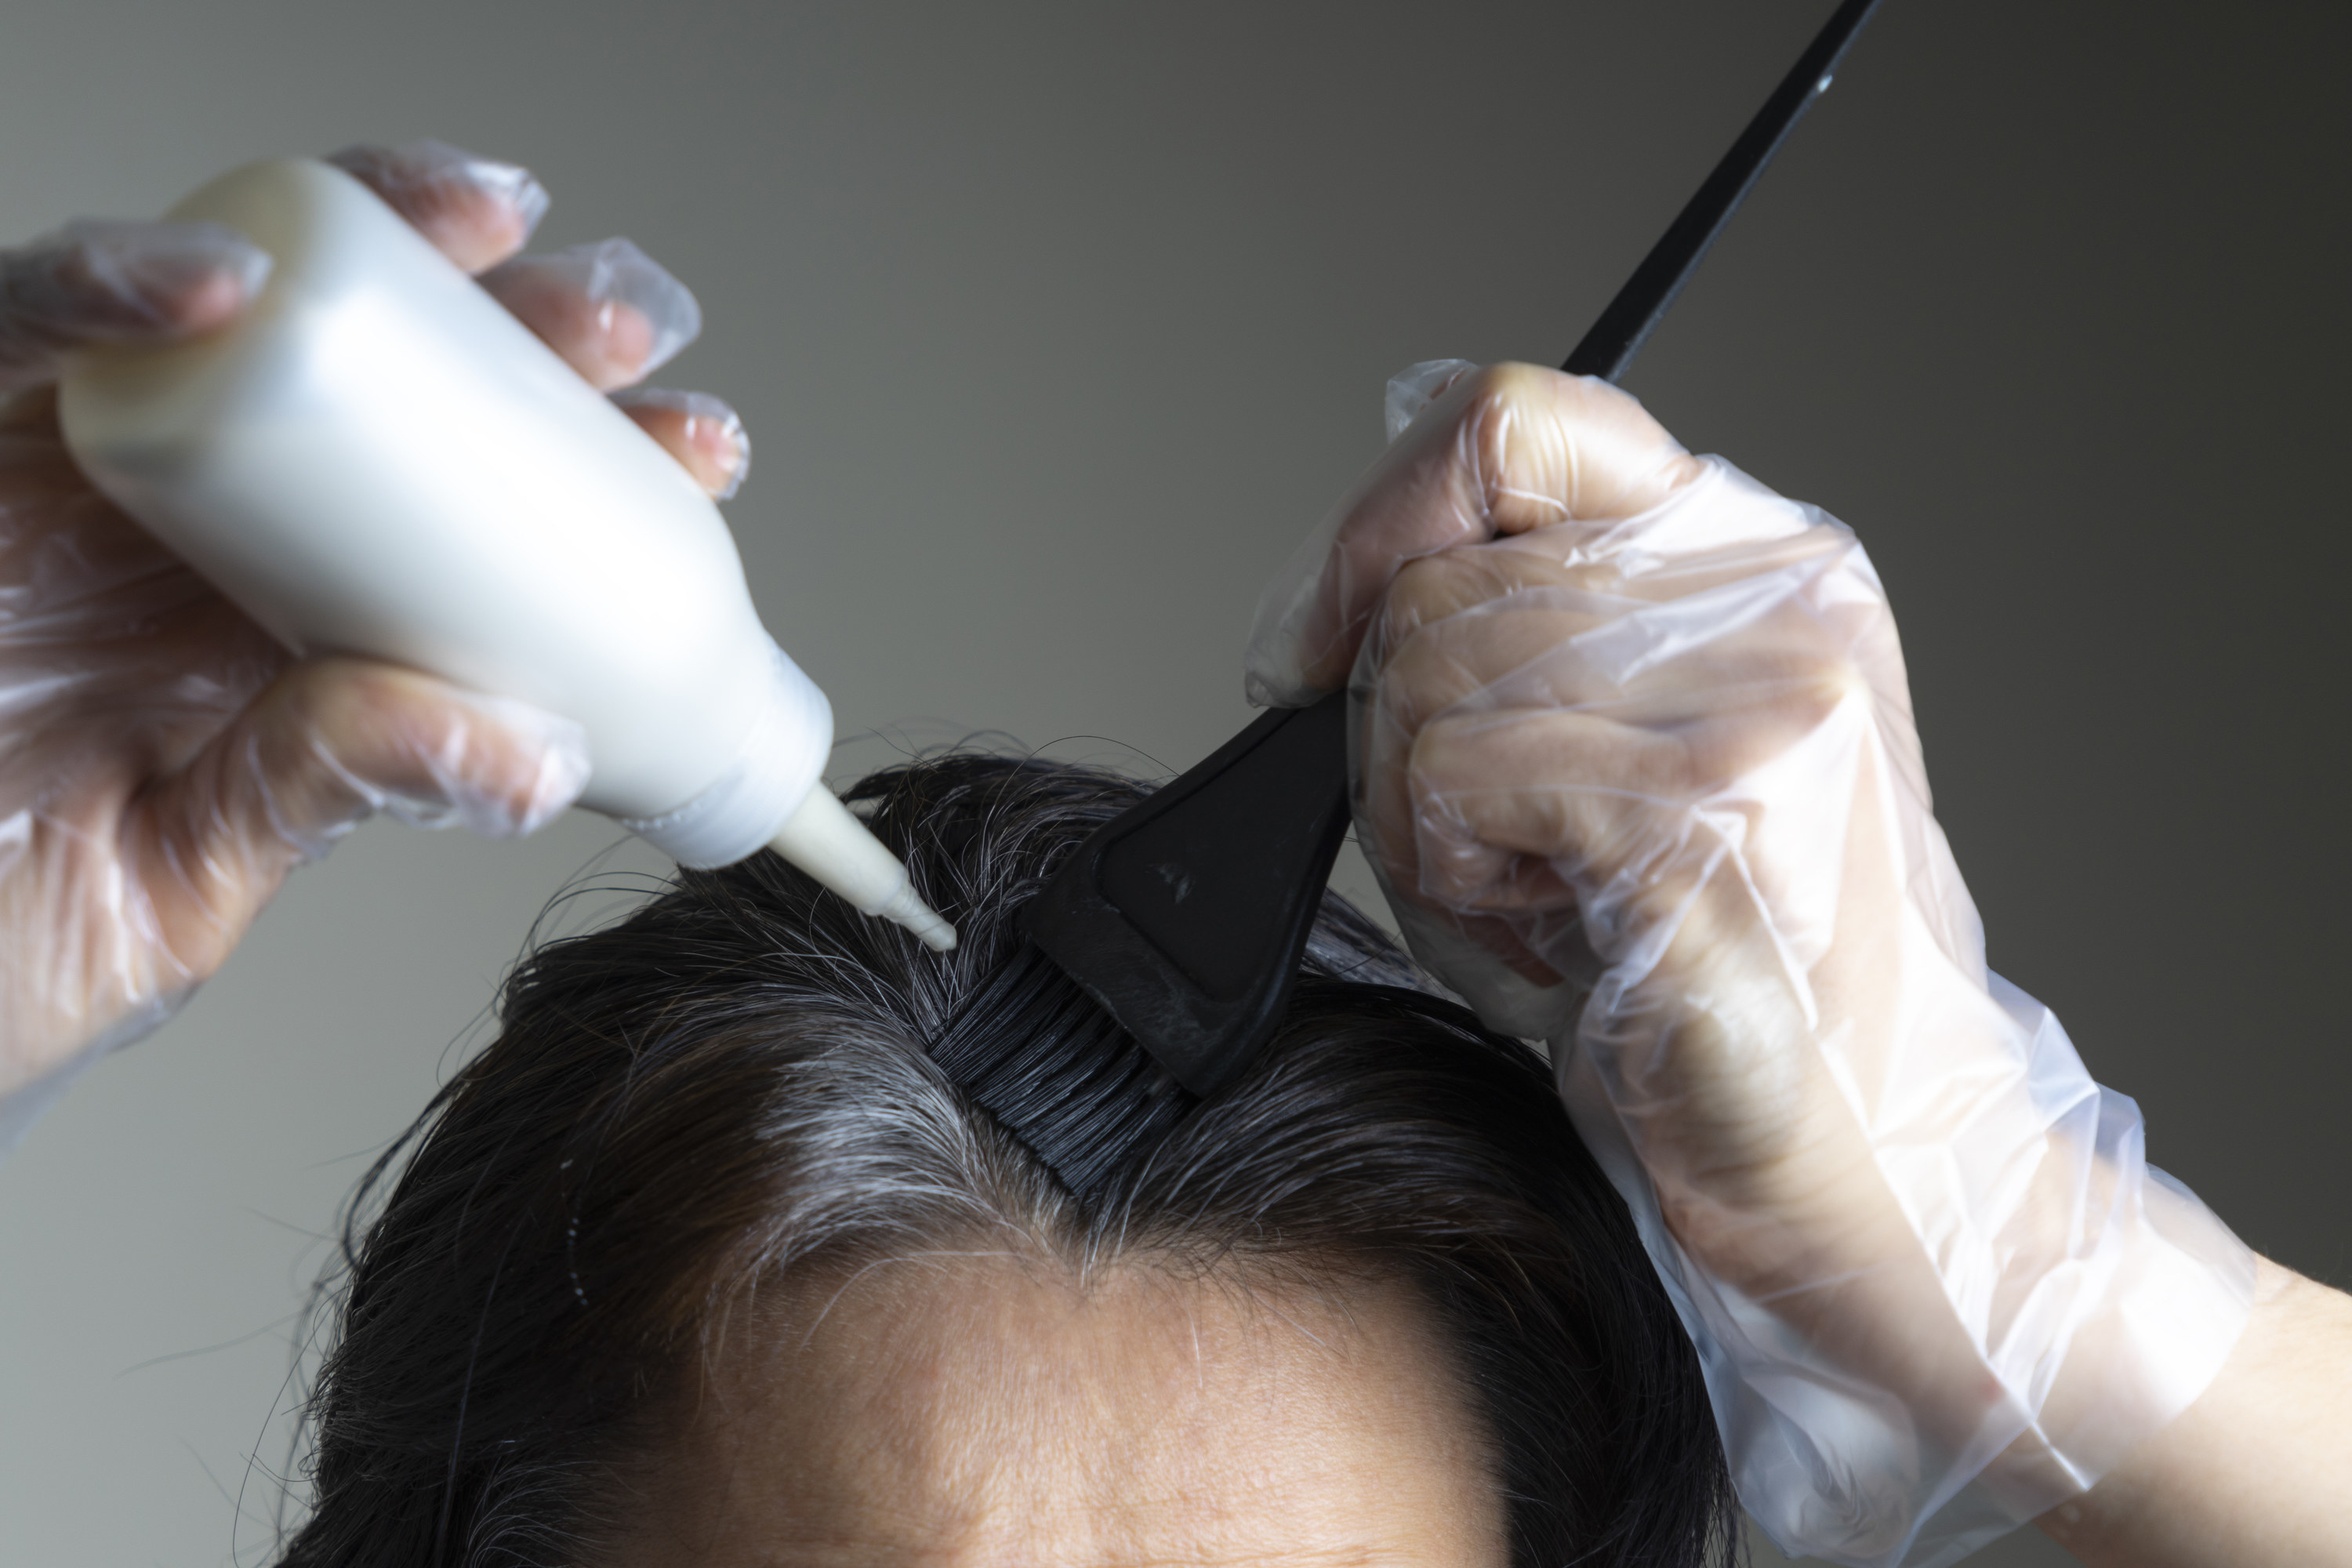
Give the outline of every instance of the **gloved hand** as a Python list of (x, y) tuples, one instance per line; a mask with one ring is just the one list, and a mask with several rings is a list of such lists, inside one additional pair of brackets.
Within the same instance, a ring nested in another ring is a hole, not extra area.
[[(71, 464), (59, 437), (52, 383), (61, 357), (88, 346), (171, 341), (229, 323), (267, 279), (268, 258), (231, 231), (210, 224), (81, 224), (0, 257), (0, 1152), (84, 1063), (153, 1028), (226, 958), (286, 875), (375, 811), (500, 836), (528, 833), (562, 813), (587, 780), (585, 739), (571, 721), (392, 666), (344, 658), (298, 661), (95, 491)], [(689, 342), (699, 325), (691, 295), (625, 240), (542, 258), (512, 258), (546, 206), (545, 194), (525, 171), (425, 142), (397, 150), (359, 148), (336, 155), (602, 390), (633, 384)], [(628, 411), (715, 495), (730, 493), (749, 462), (741, 428), (723, 404), (701, 395), (646, 391), (622, 395)]]
[(2252, 1295), (2252, 1257), (2187, 1192), (2145, 1165), (2137, 1108), (2092, 1082), (2053, 1016), (1985, 969), (1981, 928), (1931, 808), (1898, 637), (1883, 588), (1853, 534), (1816, 509), (1780, 499), (1718, 459), (1691, 458), (1625, 394), (1543, 369), (1420, 365), (1391, 386), (1391, 447), (1265, 595), (1247, 660), (1254, 696), (1293, 704), (1349, 681), (1358, 832), (1416, 954), (1500, 1029), (1549, 1039), (1571, 1116), (1628, 1202), (1701, 1356), (1745, 1505), (1788, 1551), (1850, 1563), (1944, 1563), (2087, 1487), (2196, 1397), (2227, 1357)]

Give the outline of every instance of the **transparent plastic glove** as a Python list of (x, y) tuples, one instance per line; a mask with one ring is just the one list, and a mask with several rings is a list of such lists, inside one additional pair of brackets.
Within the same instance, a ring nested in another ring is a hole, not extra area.
[(2145, 1164), (2137, 1108), (2092, 1082), (2053, 1016), (1986, 970), (1980, 925), (1931, 808), (1895, 626), (1879, 581), (1853, 533), (1816, 509), (1779, 498), (1718, 459), (1689, 458), (1624, 394), (1545, 370), (1445, 364), (1400, 378), (1404, 413), (1436, 394), (1265, 603), (1249, 658), (1254, 689), (1295, 702), (1350, 671), (1359, 832), (1415, 952), (1498, 1027), (1549, 1037), (1571, 1115), (1628, 1201), (1701, 1357), (1744, 1503), (1786, 1551), (1846, 1563), (1945, 1563), (2086, 1488), (2201, 1393), (2232, 1347), (2252, 1296), (2252, 1258), (2189, 1194)]
[[(587, 778), (585, 742), (572, 721), (395, 667), (341, 658), (297, 661), (85, 483), (62, 447), (50, 385), (60, 356), (84, 344), (169, 340), (226, 324), (266, 278), (268, 259), (229, 230), (208, 225), (82, 224), (0, 257), (0, 386), (16, 394), (0, 411), (0, 1150), (5, 1150), (82, 1065), (156, 1026), (222, 962), (291, 868), (320, 854), (373, 811), (503, 837), (530, 832), (564, 810)], [(625, 243), (604, 265), (507, 263), (500, 298), (600, 387), (630, 382), (696, 319), (685, 289)], [(431, 142), (336, 155), (462, 265), (478, 272), (513, 254), (547, 203), (527, 173)], [(629, 411), (711, 490), (733, 485), (748, 455), (730, 411), (704, 395), (646, 395)]]

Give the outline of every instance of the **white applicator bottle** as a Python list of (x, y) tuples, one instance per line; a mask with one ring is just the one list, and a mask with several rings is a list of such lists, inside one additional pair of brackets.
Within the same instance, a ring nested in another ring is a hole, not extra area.
[(833, 734), (829, 702), (761, 626), (730, 533), (716, 507), (670, 456), (356, 179), (319, 162), (283, 159), (240, 169), (198, 190), (167, 216), (235, 227), (274, 259), (269, 279), (241, 321), (221, 332), (163, 349), (95, 351), (75, 356), (59, 384), (67, 445), (97, 486), (297, 653), (346, 652), (399, 662), (573, 719), (587, 731), (593, 772), (581, 804), (612, 816), (688, 868), (722, 867), (769, 845), (860, 910), (899, 922), (940, 952), (954, 946), (954, 930), (915, 894), (903, 866), (820, 782)]

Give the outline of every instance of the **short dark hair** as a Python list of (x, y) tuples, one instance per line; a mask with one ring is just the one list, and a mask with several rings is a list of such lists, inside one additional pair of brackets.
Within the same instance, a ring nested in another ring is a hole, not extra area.
[(963, 936), (954, 953), (931, 955), (895, 927), (864, 919), (772, 854), (677, 881), (615, 925), (544, 946), (506, 984), (498, 1037), (458, 1073), (367, 1178), (345, 1236), (336, 1340), (310, 1401), (311, 1510), (283, 1550), (287, 1568), (552, 1568), (594, 1553), (617, 1468), (661, 1439), (657, 1413), (698, 1364), (705, 1335), (745, 1291), (843, 1264), (1007, 1232), (1079, 1268), (1108, 1261), (1282, 1270), (1313, 1281), (1373, 1268), (1415, 1282), (1461, 1357), (1498, 1452), (1517, 1564), (1702, 1565), (1738, 1556), (1738, 1516), (1697, 1362), (1618, 1197), (1577, 1139), (1536, 1050), (1484, 1029), (1344, 899), (1328, 898), (1281, 1030), (1256, 1064), (1088, 1204), (1080, 1202), (936, 1069), (924, 1047), (1020, 941), (1012, 918), (1065, 852), (1146, 789), (1093, 769), (960, 752), (878, 772), (847, 793)]

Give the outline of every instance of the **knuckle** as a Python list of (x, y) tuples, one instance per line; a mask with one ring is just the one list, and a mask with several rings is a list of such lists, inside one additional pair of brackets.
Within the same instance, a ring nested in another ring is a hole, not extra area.
[(1810, 660), (1801, 678), (1799, 701), (1801, 716), (1816, 724), (1841, 708), (1858, 699), (1867, 700), (1873, 694), (1873, 684), (1858, 661), (1847, 657), (1826, 657)]
[(1515, 412), (1526, 406), (1549, 404), (1556, 400), (1562, 383), (1570, 380), (1562, 373), (1545, 367), (1522, 363), (1506, 362), (1485, 367), (1469, 378), (1468, 399), (1470, 408), (1484, 416)]
[(1388, 598), (1389, 622), (1394, 630), (1405, 634), (1507, 600), (1538, 608), (1541, 597), (1526, 597), (1531, 590), (1575, 586), (1569, 571), (1538, 558), (1480, 544), (1451, 549), (1414, 559), (1398, 571)]
[(1450, 706), (1455, 695), (1452, 662), (1434, 648), (1428, 638), (1411, 633), (1380, 650), (1382, 657), (1375, 694), (1376, 708), (1383, 720), (1402, 727), (1408, 734), (1418, 731), (1429, 717)]
[(1447, 552), (1410, 560), (1396, 573), (1384, 601), (1384, 630), (1392, 637), (1401, 637), (1454, 612), (1463, 605), (1466, 574), (1463, 563)]

